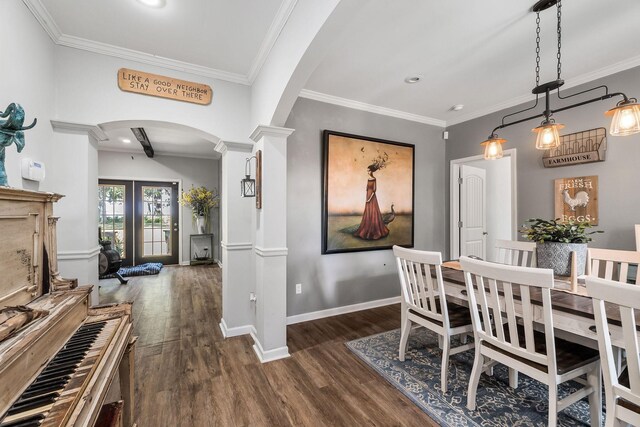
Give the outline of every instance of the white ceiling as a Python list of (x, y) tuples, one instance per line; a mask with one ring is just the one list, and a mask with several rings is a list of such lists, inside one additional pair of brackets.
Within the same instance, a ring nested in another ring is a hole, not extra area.
[[(144, 150), (131, 131), (131, 127), (143, 127), (153, 148), (156, 155), (162, 155), (184, 157), (217, 159), (221, 156), (214, 150), (215, 144), (212, 140), (206, 139), (206, 135), (201, 132), (191, 128), (171, 123), (147, 121), (142, 122), (124, 121), (100, 125), (100, 127), (108, 137), (108, 140), (99, 142), (98, 149), (102, 151), (112, 151), (125, 152), (144, 155)], [(129, 139), (131, 143), (124, 143), (121, 139)]]
[[(526, 101), (535, 83), (535, 14), (529, 11), (535, 0), (487, 0), (479, 1), (457, 0), (368, 1), (345, 31), (331, 53), (327, 55), (306, 84), (303, 96), (349, 105), (349, 101), (330, 98), (337, 97), (452, 123), (459, 122)], [(563, 70), (562, 75), (568, 86), (640, 64), (640, 46), (637, 19), (640, 15), (640, 0), (565, 0), (562, 4)], [(555, 7), (541, 13), (542, 27), (542, 82), (555, 79), (556, 20)], [(423, 76), (423, 82), (411, 85), (404, 82), (404, 78), (416, 74)], [(465, 108), (460, 112), (449, 111), (454, 104), (464, 104)]]
[(145, 6), (135, 0), (24, 0), (57, 43), (129, 58), (138, 56), (149, 61), (155, 60), (162, 65), (249, 84), (256, 75), (292, 8), (292, 0), (167, 0), (164, 8), (153, 8)]
[[(306, 84), (301, 96), (442, 126), (469, 120), (531, 99), (530, 89), (534, 86), (535, 48), (535, 15), (529, 11), (535, 0), (378, 0), (365, 2)], [(135, 0), (23, 0), (58, 44), (84, 49), (251, 85), (297, 0), (167, 0), (166, 8), (156, 9), (145, 7)], [(565, 89), (640, 64), (637, 19), (640, 14), (640, 0), (564, 0), (563, 5), (563, 77), (567, 82)], [(555, 8), (542, 12), (542, 82), (555, 78), (555, 12)], [(414, 85), (405, 84), (404, 78), (420, 74), (422, 81)], [(461, 112), (450, 111), (453, 104), (465, 104)]]

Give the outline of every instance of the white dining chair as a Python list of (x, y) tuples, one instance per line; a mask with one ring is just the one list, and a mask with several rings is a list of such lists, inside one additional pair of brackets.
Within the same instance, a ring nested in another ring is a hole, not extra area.
[[(594, 312), (605, 387), (606, 407), (606, 419), (605, 426), (620, 426), (622, 422), (636, 426), (640, 425), (640, 362), (636, 320), (635, 316), (636, 310), (640, 310), (640, 287), (633, 285), (592, 277), (586, 277), (587, 294), (593, 298)], [(619, 311), (622, 327), (622, 336), (627, 356), (627, 365), (625, 369), (619, 369), (615, 353), (616, 349), (612, 346), (605, 304), (609, 305), (610, 312)], [(612, 311), (611, 304), (615, 306)]]
[[(503, 264), (528, 267), (536, 267), (536, 242), (526, 242), (510, 240), (497, 239), (495, 244), (496, 252), (496, 262)], [(518, 388), (518, 373), (516, 370), (509, 368), (509, 385), (513, 388)]]
[[(460, 262), (464, 274), (474, 328), (475, 348), (475, 357), (468, 389), (467, 409), (472, 410), (476, 409), (476, 395), (481, 373), (491, 365), (501, 363), (547, 385), (549, 390), (548, 426), (556, 426), (558, 412), (585, 397), (589, 397), (591, 425), (600, 426), (602, 404), (599, 355), (598, 351), (554, 337), (551, 291), (554, 285), (553, 270), (504, 265), (461, 257)], [(576, 380), (585, 386), (562, 400), (558, 400), (558, 385), (570, 380)], [(543, 316), (536, 325), (540, 331), (534, 327), (534, 308), (531, 295), (540, 295), (542, 307), (536, 306), (536, 311)], [(491, 360), (485, 365), (485, 358)], [(586, 381), (579, 377), (586, 375)]]
[[(394, 246), (393, 251), (396, 258), (398, 272), (402, 290), (402, 315), (401, 336), (399, 348), (399, 360), (404, 362), (411, 327), (414, 323), (437, 333), (442, 344), (441, 387), (444, 394), (447, 390), (449, 356), (454, 354), (473, 349), (473, 343), (465, 343), (451, 349), (451, 336), (471, 334), (473, 329), (471, 322), (470, 312), (467, 307), (448, 302), (445, 293), (441, 269), (442, 260), (441, 253), (416, 250)], [(431, 276), (434, 270), (436, 277)]]
[[(640, 265), (640, 252), (635, 251), (589, 248), (587, 260), (587, 276), (592, 276), (624, 283), (629, 283), (629, 265)], [(640, 269), (636, 268), (635, 273), (635, 283), (640, 285)]]
[(496, 254), (496, 262), (503, 264), (530, 267), (536, 267), (536, 242), (527, 242), (508, 240), (497, 239), (495, 244)]

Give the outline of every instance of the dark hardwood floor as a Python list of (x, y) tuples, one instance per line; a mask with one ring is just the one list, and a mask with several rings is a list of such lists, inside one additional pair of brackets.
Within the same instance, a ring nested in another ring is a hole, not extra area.
[(136, 358), (136, 417), (139, 427), (182, 426), (422, 426), (437, 426), (434, 422), (408, 399), (352, 354), (344, 345), (345, 341), (400, 327), (399, 306), (390, 306), (288, 326), (288, 346), (292, 357), (264, 364), (258, 362), (249, 336), (224, 339), (218, 326), (221, 315), (221, 276), (219, 267), (200, 266), (196, 267), (167, 267), (157, 276), (131, 278), (128, 285), (119, 285), (117, 280), (102, 280), (100, 292), (101, 303), (134, 301), (134, 331), (139, 336)]

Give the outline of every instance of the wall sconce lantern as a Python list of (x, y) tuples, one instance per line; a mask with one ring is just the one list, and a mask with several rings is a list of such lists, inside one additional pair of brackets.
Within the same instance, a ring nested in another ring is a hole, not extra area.
[(255, 155), (251, 157), (246, 159), (245, 170), (245, 178), (241, 180), (241, 197), (256, 197), (256, 180), (251, 178), (250, 163), (251, 159), (256, 159)]

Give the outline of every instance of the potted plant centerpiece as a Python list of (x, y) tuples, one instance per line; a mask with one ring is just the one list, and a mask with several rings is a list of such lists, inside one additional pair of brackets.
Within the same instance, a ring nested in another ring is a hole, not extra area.
[(580, 222), (574, 221), (562, 222), (558, 219), (552, 220), (545, 220), (536, 218), (528, 220), (521, 232), (523, 236), (529, 240), (536, 242), (537, 267), (542, 268), (549, 268), (554, 270), (554, 274), (561, 276), (571, 276), (571, 253), (575, 251), (577, 256), (577, 275), (584, 275), (587, 253), (587, 243), (593, 239), (589, 236), (596, 233), (600, 233), (604, 231), (586, 231), (593, 226), (587, 222)]
[(219, 195), (216, 189), (212, 191), (203, 186), (197, 187), (192, 186), (190, 190), (186, 192), (182, 192), (179, 202), (181, 206), (186, 206), (192, 209), (193, 221), (198, 233), (203, 234), (209, 231), (210, 227), (210, 209), (219, 206)]

